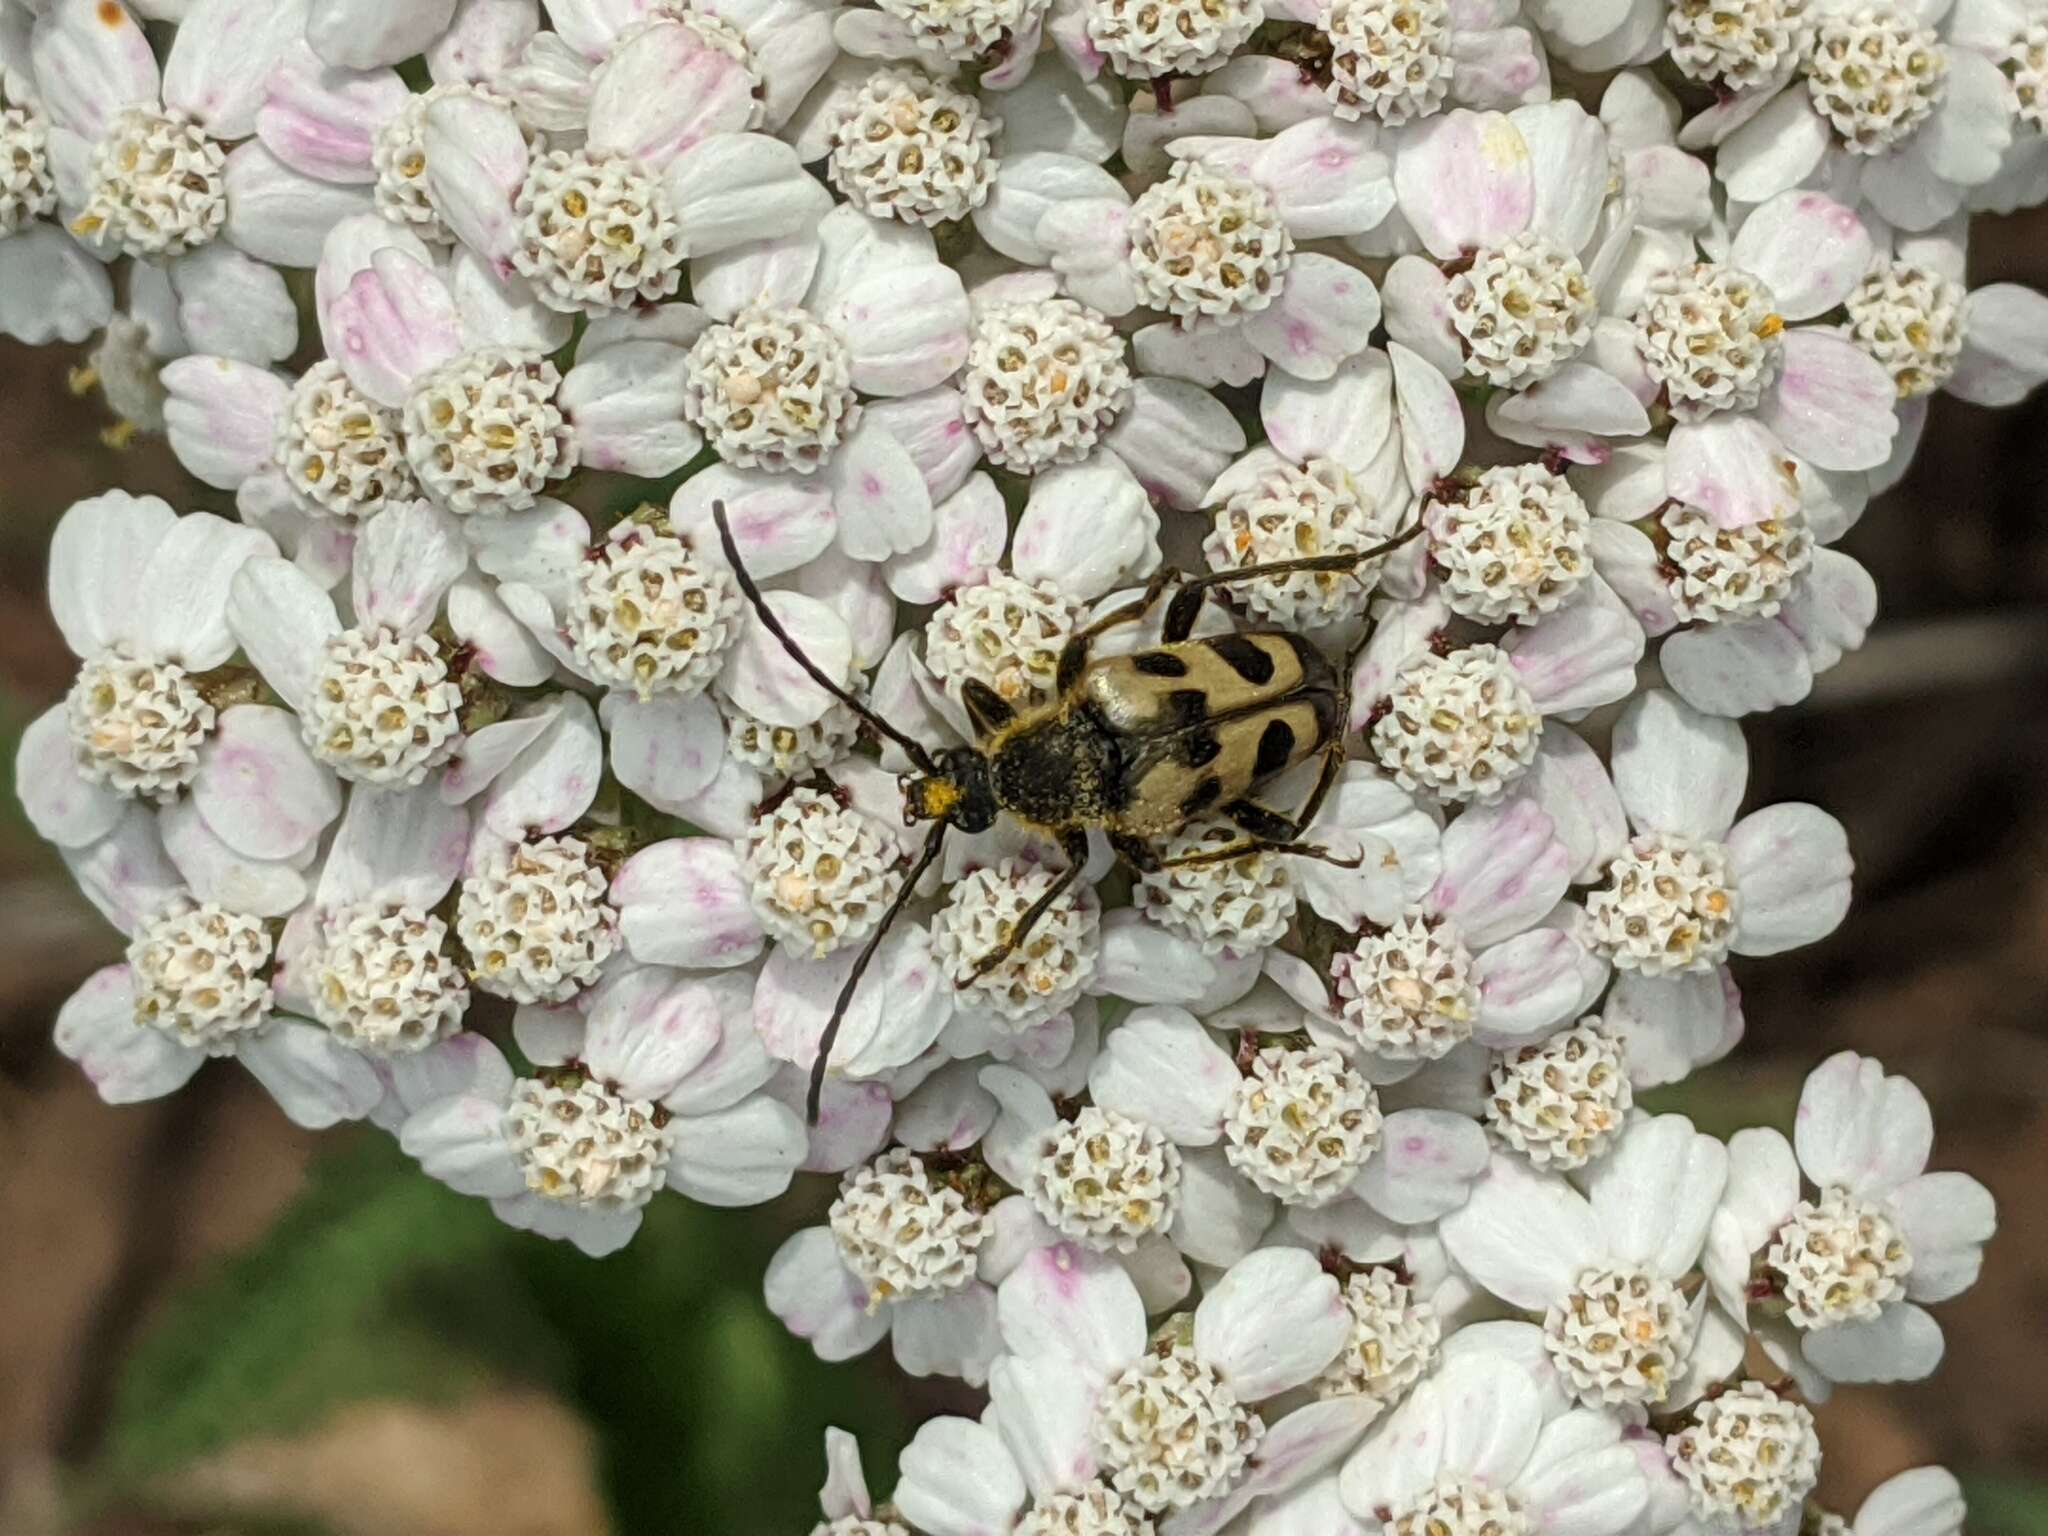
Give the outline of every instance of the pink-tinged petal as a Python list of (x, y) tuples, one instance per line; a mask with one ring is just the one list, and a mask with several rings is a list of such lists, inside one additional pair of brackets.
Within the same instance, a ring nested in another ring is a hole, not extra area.
[[(324, 326), (326, 309), (359, 272), (370, 270), (377, 252), (393, 248), (425, 266), (433, 266), (437, 257), (418, 236), (373, 212), (350, 216), (331, 229), (314, 276), (314, 301)], [(323, 334), (330, 354), (340, 351), (333, 337)]]
[(1297, 241), (1357, 235), (1380, 225), (1396, 204), (1389, 157), (1379, 149), (1377, 129), (1362, 123), (1345, 123), (1321, 115), (1284, 129), (1257, 150), (1250, 167), (1251, 178), (1269, 191)]
[[(1083, 1486), (1096, 1473), (1092, 1429), (1098, 1381), (1088, 1373), (1071, 1370), (1059, 1356), (1006, 1354), (992, 1363), (989, 1382), (990, 1414), (1035, 1499), (1042, 1502), (1055, 1492)], [(983, 1247), (980, 1265), (985, 1276), (990, 1268), (989, 1248)], [(1043, 1245), (1035, 1242), (1017, 1258), (1020, 1262)], [(999, 1225), (1008, 1202), (996, 1207)]]
[(377, 177), (371, 151), (379, 128), (400, 112), (411, 93), (395, 71), (353, 72), (327, 66), (302, 44), (286, 52), (267, 82), (266, 98), (256, 117), (256, 133), (279, 160), (304, 174), (336, 182), (371, 182)]
[[(840, 1173), (868, 1161), (892, 1140), (892, 1119), (895, 1108), (887, 1084), (879, 1081), (858, 1082), (830, 1077), (823, 1086), (816, 1121), (810, 1126), (808, 1151), (801, 1166), (802, 1171)], [(800, 1104), (807, 1087), (793, 1069), (774, 1064), (787, 1074), (785, 1100)]]
[(123, 962), (97, 970), (59, 1009), (52, 1040), (61, 1053), (78, 1064), (105, 1103), (126, 1104), (157, 1099), (182, 1087), (207, 1059), (205, 1053), (182, 1046), (166, 1033), (137, 1024), (130, 968)]
[(460, 82), (474, 83), (494, 81), (517, 64), (528, 44), (536, 37), (541, 20), (538, 0), (458, 0), (450, 26), (425, 50), (430, 75), (437, 84)]
[(802, 168), (794, 149), (780, 141), (757, 133), (720, 135), (682, 151), (667, 168), (665, 178), (693, 255), (711, 253), (741, 242), (789, 235), (816, 222), (829, 204), (824, 188)]
[(1461, 344), (1449, 317), (1447, 301), (1449, 279), (1435, 262), (1413, 255), (1397, 258), (1380, 285), (1388, 336), (1420, 356), (1448, 379), (1463, 377), (1464, 359)]
[(1783, 89), (1720, 141), (1715, 168), (1731, 200), (1759, 204), (1802, 182), (1820, 164), (1830, 142), (1830, 125), (1814, 111), (1807, 91), (1796, 81), (1791, 88)]
[(237, 1057), (266, 1088), (289, 1120), (303, 1128), (316, 1130), (365, 1117), (384, 1098), (384, 1084), (365, 1057), (320, 1026), (282, 1018), (263, 1033), (239, 1047)]
[(1733, 718), (1799, 703), (1811, 692), (1814, 670), (1796, 635), (1778, 620), (1724, 621), (1669, 637), (1660, 653), (1659, 664), (1670, 687), (1697, 710)]
[(934, 1073), (899, 1106), (892, 1136), (901, 1144), (921, 1152), (966, 1150), (978, 1144), (994, 1125), (998, 1110), (996, 1099), (978, 1081), (978, 1064), (972, 1060), (955, 1062)]
[(307, 701), (328, 640), (342, 631), (331, 598), (297, 565), (274, 556), (250, 559), (233, 577), (224, 611), (230, 633), (273, 690), (296, 710)]
[(1523, 135), (1506, 115), (1458, 110), (1427, 120), (1400, 146), (1393, 177), (1401, 211), (1431, 254), (1446, 261), (1469, 251), (1494, 246), (1527, 228), (1536, 206), (1533, 162)]
[(1748, 753), (1740, 728), (1730, 721), (1703, 714), (1663, 690), (1649, 691), (1633, 702), (1616, 723), (1610, 757), (1615, 789), (1638, 830), (1712, 839), (1722, 838), (1733, 823), (1747, 787)]
[(239, 705), (222, 713), (214, 735), (203, 750), (192, 796), (211, 830), (234, 850), (256, 859), (287, 859), (308, 849), (340, 812), (343, 796), (333, 771), (309, 756), (296, 719), (289, 711), (262, 705)]
[(924, 480), (929, 497), (936, 505), (957, 493), (981, 459), (981, 446), (963, 419), (960, 393), (947, 386), (906, 397), (876, 401), (864, 408), (863, 421), (888, 431), (910, 456)]
[(1080, 464), (1054, 467), (1036, 476), (1015, 533), (1011, 568), (1023, 579), (1050, 581), (1072, 598), (1090, 602), (1157, 568), (1160, 560), (1158, 515), (1136, 477), (1113, 455), (1098, 455)]
[(1344, 360), (1362, 350), (1380, 318), (1380, 299), (1370, 279), (1361, 271), (1333, 257), (1309, 252), (1297, 255), (1276, 301), (1244, 321), (1240, 329), (1249, 342), (1281, 369), (1308, 379), (1329, 379)]
[(1534, 198), (1528, 229), (1567, 251), (1579, 251), (1592, 242), (1607, 193), (1609, 155), (1604, 125), (1576, 102), (1564, 99), (1519, 108), (1508, 116), (1529, 150)]
[(1352, 712), (1350, 729), (1360, 732), (1368, 727), (1373, 710), (1389, 696), (1393, 681), (1400, 671), (1427, 651), (1434, 636), (1449, 624), (1451, 615), (1438, 590), (1432, 589), (1418, 601), (1400, 603), (1383, 613), (1353, 673), (1351, 683)]
[(1894, 409), (1896, 394), (1887, 371), (1857, 345), (1837, 335), (1808, 329), (1792, 331), (1785, 336), (1783, 368), (1775, 388), (1759, 409), (1759, 418), (1792, 452), (1821, 469), (1844, 470), (1870, 469), (1885, 463), (1897, 425)]
[(829, 493), (809, 480), (713, 464), (686, 480), (670, 502), (670, 519), (677, 532), (708, 552), (717, 551), (719, 542), (711, 508), (722, 501), (733, 537), (750, 574), (763, 581), (806, 566), (830, 549), (837, 531), (837, 520)]
[(1465, 944), (1477, 950), (1532, 927), (1565, 893), (1572, 863), (1548, 816), (1528, 798), (1511, 795), (1493, 803), (1470, 808), (1447, 828), (1442, 842), (1443, 873), (1427, 898), (1427, 908), (1454, 921)]
[[(459, 578), (447, 593), (447, 616), (452, 632), (470, 648), (473, 664), (486, 675), (511, 687), (535, 687), (552, 679), (558, 666), (553, 653), (505, 604), (498, 588), (471, 572)], [(467, 778), (459, 756), (444, 781), (452, 793), (458, 781)]]
[(353, 549), (352, 590), (359, 624), (365, 628), (383, 627), (403, 635), (423, 634), (437, 615), (443, 596), (468, 565), (469, 551), (459, 524), (449, 513), (423, 500), (391, 506), (364, 524)]
[(1936, 1171), (1908, 1181), (1897, 1190), (1892, 1201), (1914, 1262), (1906, 1280), (1907, 1295), (1916, 1302), (1933, 1303), (1950, 1299), (1973, 1286), (1981, 1270), (1983, 1245), (1995, 1235), (1997, 1226), (1996, 1204), (1989, 1190), (1968, 1174)]
[(1473, 1183), (1487, 1170), (1489, 1158), (1485, 1134), (1472, 1118), (1446, 1110), (1421, 1108), (1397, 1111), (1385, 1118), (1379, 1148), (1363, 1169), (1353, 1188), (1377, 1213), (1399, 1224), (1415, 1224), (1439, 1220), (1466, 1203)]
[(1104, 436), (1101, 445), (1119, 457), (1149, 495), (1183, 510), (1199, 506), (1206, 489), (1247, 443), (1242, 429), (1228, 408), (1206, 391), (1181, 380), (1139, 378), (1134, 383), (1131, 398), (1117, 422)]
[(433, 205), (463, 245), (497, 262), (508, 258), (517, 235), (512, 203), (526, 176), (530, 157), (526, 138), (510, 109), (491, 98), (473, 94), (453, 94), (437, 100), (427, 110), (424, 134), (428, 188)]
[(1631, 972), (1619, 976), (1603, 1010), (1603, 1018), (1624, 1040), (1631, 1082), (1640, 1090), (1683, 1080), (1694, 1071), (1727, 1055), (1741, 1039), (1745, 1028), (1739, 991), (1725, 967), (1709, 971), (1647, 980)]
[(1119, 1028), (1111, 1031), (1089, 1074), (1090, 1091), (1096, 1102), (1159, 1128), (1172, 1140), (1184, 1146), (1210, 1145), (1218, 1140), (1233, 1089), (1239, 1077), (1230, 1056), (1191, 1014), (1179, 1008), (1154, 1006), (1138, 1007)]
[(716, 777), (725, 752), (725, 734), (716, 707), (704, 695), (661, 694), (644, 701), (616, 691), (603, 699), (600, 714), (611, 741), (610, 765), (621, 784), (660, 809), (669, 809), (702, 793)]
[(1795, 470), (1772, 432), (1754, 419), (1724, 414), (1699, 423), (1676, 425), (1670, 433), (1666, 490), (1672, 498), (1700, 508), (1721, 528), (1743, 527), (1756, 522), (1795, 516), (1800, 505)]
[(688, 969), (711, 969), (746, 964), (759, 955), (766, 938), (748, 900), (746, 877), (730, 844), (720, 837), (664, 840), (638, 852), (622, 866), (609, 894), (619, 911), (621, 933), (634, 957), (644, 964), (670, 965)]
[(1788, 321), (1809, 320), (1841, 304), (1870, 267), (1874, 243), (1853, 209), (1820, 193), (1802, 190), (1782, 194), (1755, 210), (1745, 219), (1730, 248), (1730, 262), (1761, 279), (1769, 287), (1779, 314)]
[(15, 758), (15, 786), (25, 812), (39, 835), (65, 848), (82, 848), (107, 835), (121, 819), (128, 802), (111, 788), (85, 777), (79, 770), (71, 739), (67, 708), (61, 701), (36, 718), (22, 735)]
[(455, 0), (312, 0), (305, 27), (311, 46), (326, 62), (339, 67), (361, 69), (396, 64), (421, 52), (447, 29), (455, 11)]
[(1771, 955), (1817, 941), (1835, 930), (1846, 915), (1850, 900), (1853, 865), (1843, 828), (1834, 817), (1814, 806), (1794, 802), (1767, 807), (1741, 820), (1729, 834), (1728, 843), (1740, 904), (1734, 950), (1741, 955)]
[(520, 840), (532, 835), (561, 831), (579, 820), (589, 808), (599, 788), (603, 770), (603, 743), (595, 715), (587, 701), (575, 694), (559, 694), (542, 706), (553, 710), (553, 722), (519, 757), (493, 780), (482, 811), (482, 824), (506, 839)]
[(271, 266), (254, 260), (230, 245), (218, 242), (182, 257), (167, 270), (175, 297), (177, 325), (194, 352), (228, 357), (258, 364), (284, 361), (298, 348), (298, 313), (281, 272)]
[(698, 32), (679, 23), (650, 26), (614, 53), (594, 75), (589, 120), (589, 143), (592, 150), (627, 155), (658, 173), (684, 151), (719, 136), (744, 130), (754, 110), (753, 81), (745, 64), (705, 40)]
[(1100, 198), (1128, 206), (1129, 197), (1110, 173), (1091, 161), (1072, 155), (1039, 152), (1005, 159), (996, 173), (988, 199), (971, 214), (977, 232), (999, 253), (1028, 265), (1045, 265), (1053, 255), (1036, 237), (1042, 219), (1054, 208), (1072, 201)]
[(1145, 1308), (1130, 1278), (1113, 1259), (1065, 1242), (1030, 1254), (998, 1287), (998, 1321), (1005, 1349), (1023, 1362), (1056, 1364), (1097, 1385), (1108, 1380), (1136, 1358), (1145, 1345)]
[[(514, 1196), (525, 1189), (524, 1176), (505, 1144), (500, 1128), (504, 1115), (504, 1098), (498, 1094), (477, 1091), (430, 1099), (413, 1112), (401, 1126), (398, 1137), (401, 1148), (420, 1163), (422, 1171), (459, 1192), (493, 1199)], [(507, 1094), (510, 1088), (509, 1074), (503, 1088)]]
[(1604, 1244), (1590, 1203), (1561, 1176), (1537, 1172), (1510, 1154), (1495, 1154), (1463, 1206), (1444, 1216), (1440, 1233), (1453, 1261), (1487, 1290), (1514, 1306), (1539, 1312), (1568, 1293), (1586, 1267), (1600, 1257)]
[(1503, 646), (1524, 686), (1539, 709), (1548, 714), (1576, 712), (1624, 699), (1634, 689), (1637, 666), (1646, 651), (1646, 638), (1639, 622), (1617, 595), (1596, 577), (1567, 606), (1508, 637)]
[(701, 1116), (734, 1106), (772, 1083), (782, 1066), (769, 1057), (752, 1025), (753, 978), (746, 972), (722, 971), (709, 975), (690, 977), (678, 983), (718, 1012), (722, 1029), (716, 1048), (679, 1086), (664, 1097), (663, 1105), (678, 1115)]
[(1981, 406), (2015, 405), (2048, 377), (2048, 296), (2018, 284), (2002, 283), (1979, 288), (1968, 295), (1963, 309), (1963, 349), (1947, 388), (1953, 395)]
[(1396, 418), (1401, 434), (1402, 466), (1411, 486), (1419, 490), (1438, 477), (1452, 473), (1462, 459), (1466, 435), (1464, 410), (1448, 378), (1400, 342), (1390, 340), (1387, 350), (1395, 381)]
[(1911, 1302), (1887, 1306), (1876, 1320), (1841, 1323), (1828, 1328), (1802, 1333), (1799, 1346), (1807, 1364), (1831, 1381), (1849, 1384), (1923, 1380), (1935, 1372), (1946, 1348), (1938, 1323), (1924, 1310)]
[(1615, 451), (1608, 439), (1640, 436), (1649, 430), (1648, 413), (1626, 383), (1599, 367), (1582, 361), (1564, 364), (1554, 375), (1522, 391), (1497, 394), (1487, 403), (1486, 422), (1504, 438), (1524, 445), (1559, 452), (1574, 463), (1601, 464)]
[(157, 61), (139, 24), (123, 5), (92, 0), (59, 0), (41, 9), (31, 37), (30, 57), (42, 106), (55, 124), (89, 141), (98, 139), (115, 113), (129, 104), (154, 104), (160, 93)]
[(163, 97), (165, 105), (188, 116), (216, 140), (230, 142), (253, 135), (271, 71), (306, 34), (308, 0), (197, 0), (181, 19), (163, 69)]
[(681, 417), (690, 356), (682, 349), (659, 341), (625, 342), (595, 351), (570, 370), (558, 393), (558, 401), (575, 427), (580, 458), (589, 468), (655, 479), (681, 469), (703, 446), (702, 434)]
[[(743, 712), (773, 724), (800, 726), (822, 717), (832, 698), (816, 685), (775, 636), (750, 611), (742, 637), (731, 652), (717, 682), (718, 690)], [(834, 683), (844, 688), (852, 679), (852, 634), (842, 617), (817, 600), (792, 592), (766, 593), (767, 605), (807, 657)]]
[(223, 175), (228, 204), (224, 236), (248, 256), (283, 267), (313, 268), (320, 259), (326, 234), (345, 219), (372, 210), (369, 188), (339, 185), (310, 177), (290, 168), (259, 141), (249, 139), (229, 154)]
[(1132, 350), (1142, 373), (1177, 378), (1205, 387), (1227, 384), (1242, 386), (1260, 378), (1266, 372), (1266, 358), (1248, 343), (1242, 327), (1210, 326), (1188, 329), (1175, 322), (1159, 322), (1140, 329), (1132, 339)]
[(1932, 1115), (1920, 1090), (1905, 1077), (1888, 1075), (1880, 1062), (1845, 1050), (1832, 1056), (1808, 1076), (1799, 1101), (1794, 1140), (1800, 1164), (1810, 1181), (1822, 1186), (1839, 1185), (1861, 1196), (1881, 1200), (1923, 1172), (1933, 1145)]
[(182, 464), (207, 485), (230, 491), (271, 463), (276, 435), (289, 407), (290, 385), (267, 368), (222, 357), (194, 356), (177, 359), (162, 370), (161, 379), (169, 397), (164, 408), (167, 438)]
[(1480, 1005), (1473, 1036), (1490, 1049), (1508, 1049), (1538, 1040), (1577, 1014), (1584, 986), (1585, 948), (1569, 934), (1557, 928), (1539, 927), (1484, 950), (1475, 958), (1473, 975), (1480, 988)]
[(1335, 1277), (1324, 1271), (1315, 1255), (1304, 1249), (1277, 1247), (1259, 1250), (1234, 1265), (1209, 1289), (1194, 1314), (1193, 1346), (1198, 1356), (1221, 1375), (1241, 1402), (1258, 1402), (1306, 1382), (1330, 1363), (1351, 1333), (1351, 1321)]
[(111, 491), (73, 504), (60, 519), (49, 544), (47, 593), (50, 610), (73, 654), (87, 658), (139, 636), (139, 599), (150, 557), (178, 519), (168, 504), (155, 497), (136, 497), (122, 491)]
[(965, 362), (968, 348), (968, 302), (958, 273), (934, 262), (906, 269), (877, 273), (843, 288), (824, 320), (846, 339), (852, 383), (862, 394), (889, 397), (910, 395), (943, 383)]
[(973, 473), (959, 492), (934, 507), (932, 536), (916, 549), (887, 561), (884, 574), (891, 592), (901, 600), (915, 604), (941, 603), (952, 590), (980, 581), (1000, 563), (1008, 533), (1008, 517), (1001, 494), (987, 474)]
[(838, 547), (855, 560), (880, 561), (919, 547), (931, 534), (932, 511), (929, 493), (915, 461), (884, 425), (865, 415), (860, 425), (840, 445), (821, 476), (831, 488), (838, 522)]
[(629, 970), (603, 981), (588, 998), (587, 1025), (579, 1057), (604, 1081), (616, 1084), (628, 1098), (661, 1100), (676, 1089), (716, 1048), (724, 1028), (715, 997), (660, 968)]
[(317, 895), (321, 907), (332, 909), (359, 903), (377, 902), (431, 909), (438, 906), (463, 870), (470, 834), (468, 814), (459, 806), (446, 804), (431, 783), (412, 788), (390, 790), (356, 785), (322, 867)]
[(840, 1263), (837, 1243), (828, 1227), (820, 1226), (803, 1229), (785, 1242), (770, 1261), (764, 1283), (766, 1305), (795, 1337), (808, 1340), (821, 1360), (842, 1361), (864, 1354), (889, 1333), (892, 1319), (886, 1305), (870, 1308), (867, 1288)]
[(1461, 105), (1480, 110), (1504, 110), (1549, 99), (1551, 84), (1548, 58), (1537, 36), (1527, 28), (1491, 25), (1493, 18), (1488, 16), (1486, 24), (1469, 31), (1463, 22), (1457, 22), (1450, 42), (1455, 69), (1452, 79), (1452, 99)]
[(132, 802), (109, 834), (82, 848), (58, 850), (75, 883), (96, 909), (126, 935), (184, 894), (184, 882), (165, 855), (152, 809)]
[(1310, 382), (1279, 372), (1268, 374), (1261, 393), (1260, 415), (1272, 447), (1283, 456), (1298, 463), (1317, 457), (1333, 458), (1355, 472), (1373, 462), (1395, 425), (1393, 398), (1394, 373), (1386, 354), (1370, 349), (1347, 360), (1329, 380)]
[(0, 333), (30, 345), (81, 342), (106, 324), (113, 311), (113, 293), (105, 266), (68, 234), (49, 224), (35, 223), (0, 242)]
[(1572, 860), (1572, 883), (1590, 883), (1625, 843), (1629, 830), (1620, 797), (1596, 751), (1574, 732), (1560, 727), (1545, 729), (1536, 758), (1515, 792), (1530, 796), (1552, 820), (1554, 832)]
[[(951, 988), (931, 954), (928, 934), (920, 927), (901, 927), (884, 938), (853, 997), (833, 1047), (830, 1069), (834, 1074), (855, 1077), (875, 1076), (914, 1061), (932, 1046), (952, 1014)], [(844, 946), (822, 961), (778, 947), (763, 964), (754, 998), (754, 1025), (770, 1055), (806, 1070), (814, 1064), (822, 1034), (839, 992), (856, 963), (858, 946)]]

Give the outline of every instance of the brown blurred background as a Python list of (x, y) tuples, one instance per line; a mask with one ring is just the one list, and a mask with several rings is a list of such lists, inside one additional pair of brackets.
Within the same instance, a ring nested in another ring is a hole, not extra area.
[[(666, 1201), (629, 1253), (600, 1265), (509, 1232), (403, 1166), (377, 1136), (294, 1131), (245, 1074), (214, 1067), (167, 1103), (110, 1110), (48, 1044), (54, 1007), (118, 946), (26, 826), (10, 791), (0, 809), (0, 1532), (130, 1532), (535, 1533), (807, 1530), (827, 1422), (860, 1427), (881, 1488), (904, 1435), (943, 1395), (866, 1363), (824, 1371), (764, 1313), (757, 1281), (776, 1240), (829, 1197), (819, 1179), (772, 1214), (698, 1214)], [(1846, 822), (1859, 865), (1858, 900), (1844, 929), (1817, 949), (1740, 967), (1752, 1035), (1735, 1058), (1688, 1087), (1686, 1108), (1711, 1129), (1787, 1123), (1803, 1073), (1830, 1051), (1852, 1045), (1921, 1083), (1936, 1109), (1938, 1166), (1968, 1169), (1998, 1195), (2003, 1227), (1977, 1289), (1939, 1309), (1950, 1355), (1929, 1383), (1841, 1393), (1824, 1411), (1825, 1495), (1845, 1511), (1890, 1472), (1940, 1459), (1969, 1481), (1975, 1533), (2048, 1531), (2048, 767), (2048, 398), (1995, 414), (1939, 400), (1913, 475), (1872, 509), (1844, 543), (1876, 575), (1884, 609), (1870, 646), (1826, 678), (1807, 708), (1752, 721), (1752, 803), (1814, 799)], [(191, 483), (158, 441), (106, 448), (104, 402), (66, 388), (77, 352), (0, 347), (0, 725), (9, 775), (20, 729), (69, 685), (71, 661), (44, 609), (42, 555), (52, 523), (71, 501), (114, 485), (225, 511), (229, 498)], [(1971, 280), (2048, 282), (2048, 216), (1984, 224)]]

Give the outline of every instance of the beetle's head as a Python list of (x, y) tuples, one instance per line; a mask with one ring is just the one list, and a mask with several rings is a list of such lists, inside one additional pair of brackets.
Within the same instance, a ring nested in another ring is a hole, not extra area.
[(964, 833), (979, 833), (993, 824), (998, 812), (990, 781), (986, 757), (974, 749), (963, 747), (942, 752), (938, 758), (939, 773), (911, 778), (905, 786), (906, 823), (944, 819)]

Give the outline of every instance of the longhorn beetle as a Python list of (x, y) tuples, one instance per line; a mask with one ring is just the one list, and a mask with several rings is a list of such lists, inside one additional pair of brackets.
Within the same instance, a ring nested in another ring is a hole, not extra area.
[[(934, 752), (888, 722), (821, 672), (779, 622), (742, 561), (721, 501), (711, 509), (726, 560), (758, 619), (810, 678), (908, 756), (918, 774), (905, 785), (906, 824), (935, 823), (901, 888), (861, 950), (833, 1006), (812, 1068), (806, 1110), (815, 1124), (827, 1066), (841, 1022), (878, 946), (935, 860), (948, 828), (978, 834), (1006, 811), (1062, 847), (1068, 866), (972, 972), (984, 976), (1014, 952), (1084, 868), (1090, 827), (1102, 829), (1120, 857), (1140, 872), (1225, 862), (1262, 851), (1349, 862), (1298, 839), (1316, 815), (1342, 767), (1351, 666), (1341, 673), (1301, 635), (1275, 629), (1190, 639), (1207, 592), (1216, 587), (1293, 574), (1349, 572), (1400, 547), (1421, 531), (1421, 520), (1390, 540), (1358, 553), (1306, 557), (1193, 577), (1162, 568), (1138, 597), (1072, 635), (1058, 658), (1054, 698), (1020, 711), (980, 680), (967, 680), (961, 694), (979, 744)], [(1177, 586), (1164, 620), (1161, 646), (1091, 661), (1092, 642), (1109, 628), (1140, 621), (1170, 586)], [(1301, 809), (1290, 817), (1252, 801), (1250, 792), (1279, 773), (1319, 756), (1322, 772)], [(1242, 835), (1229, 843), (1163, 858), (1151, 843), (1212, 812), (1234, 824)]]

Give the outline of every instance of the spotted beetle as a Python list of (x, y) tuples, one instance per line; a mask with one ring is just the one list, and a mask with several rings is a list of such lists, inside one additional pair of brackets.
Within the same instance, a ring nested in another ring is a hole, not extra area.
[[(875, 950), (938, 855), (948, 829), (977, 834), (1005, 811), (1061, 847), (1067, 867), (971, 972), (983, 976), (1012, 954), (1081, 872), (1088, 858), (1088, 830), (1103, 830), (1118, 855), (1139, 872), (1226, 862), (1264, 851), (1351, 863), (1299, 839), (1319, 810), (1343, 765), (1351, 666), (1339, 670), (1305, 637), (1279, 629), (1190, 638), (1207, 595), (1213, 588), (1293, 574), (1347, 572), (1397, 549), (1421, 532), (1421, 522), (1362, 552), (1307, 557), (1197, 576), (1162, 568), (1138, 597), (1069, 637), (1058, 659), (1052, 699), (1020, 711), (978, 679), (965, 682), (961, 696), (978, 744), (932, 752), (823, 675), (769, 608), (739, 554), (722, 501), (711, 509), (726, 560), (758, 619), (810, 678), (906, 753), (917, 772), (905, 785), (906, 824), (934, 823), (898, 894), (866, 942), (834, 1003), (812, 1069), (806, 1110), (815, 1123), (827, 1065), (841, 1023)], [(1160, 646), (1092, 660), (1092, 644), (1105, 630), (1141, 621), (1170, 586), (1176, 588), (1167, 608)], [(1249, 798), (1260, 784), (1315, 757), (1323, 762), (1316, 784), (1298, 812), (1284, 815)], [(1163, 858), (1151, 843), (1210, 813), (1227, 819), (1243, 834), (1229, 843)]]

